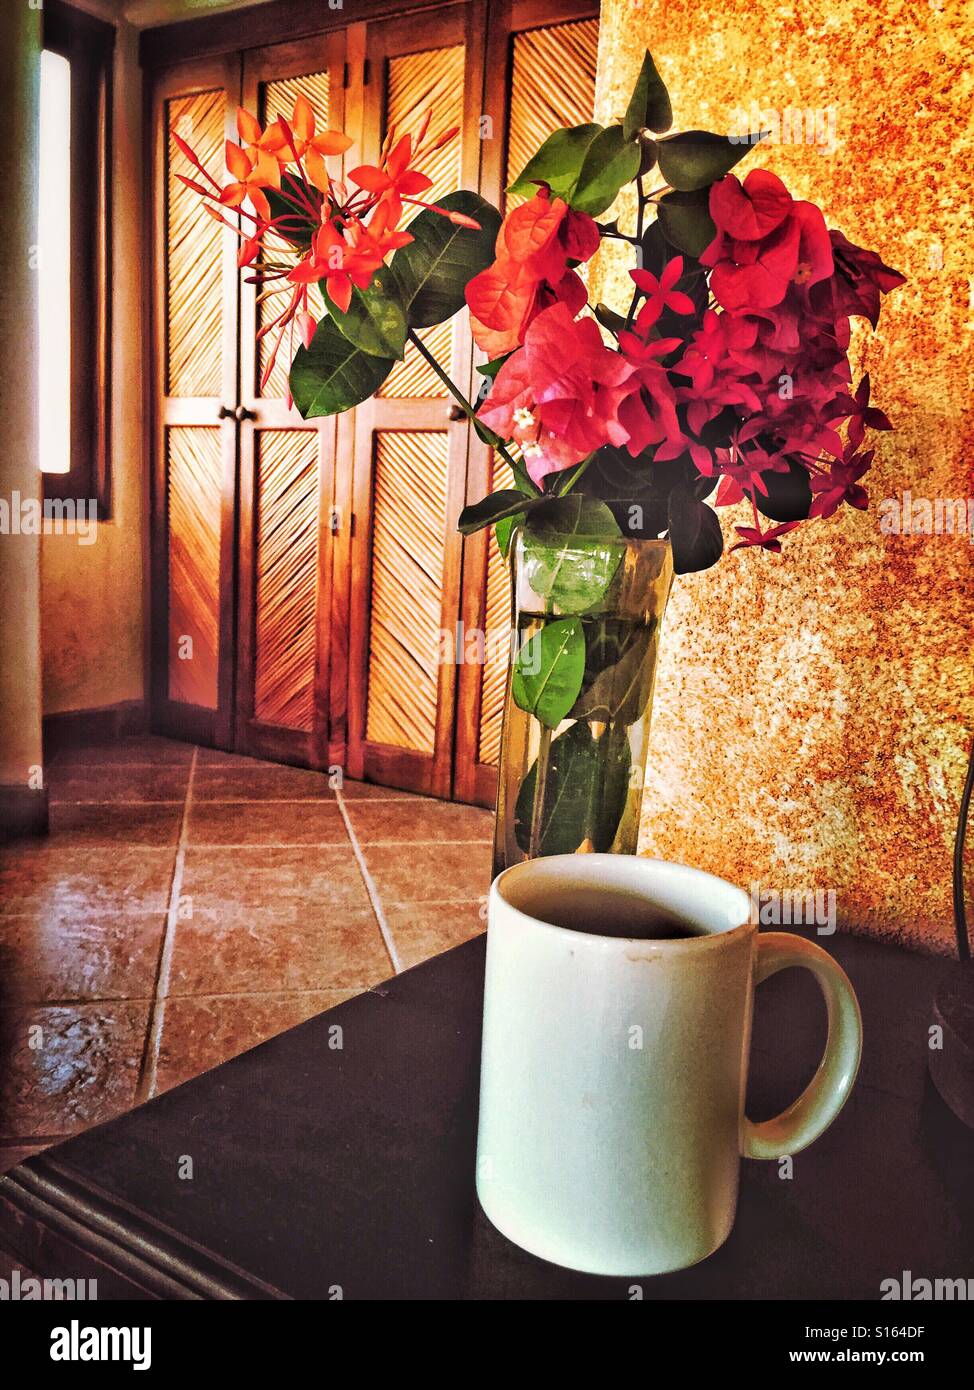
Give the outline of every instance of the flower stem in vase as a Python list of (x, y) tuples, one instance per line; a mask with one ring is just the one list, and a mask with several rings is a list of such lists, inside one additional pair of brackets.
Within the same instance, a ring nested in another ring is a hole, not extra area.
[(528, 858), (537, 858), (541, 852), (541, 840), (552, 730), (542, 724), (536, 763), (536, 773), (532, 811)]

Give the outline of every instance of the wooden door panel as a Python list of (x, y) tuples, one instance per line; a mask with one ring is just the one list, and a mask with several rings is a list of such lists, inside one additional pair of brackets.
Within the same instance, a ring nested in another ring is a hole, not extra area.
[(309, 732), (314, 726), (319, 504), (319, 451), (316, 431), (262, 430), (259, 435), (256, 541), (254, 719), (259, 722)]
[(224, 379), (224, 296), (222, 254), (226, 234), (224, 227), (202, 213), (199, 196), (176, 179), (176, 172), (193, 172), (175, 144), (173, 131), (194, 149), (208, 170), (219, 170), (223, 167), (228, 103), (226, 90), (218, 89), (172, 98), (165, 106), (165, 126), (168, 133), (167, 160), (166, 274), (167, 290), (166, 339), (166, 395), (173, 397), (221, 397)]
[[(414, 132), (427, 111), (434, 113), (431, 129), (436, 132), (454, 126), (462, 126), (464, 94), (464, 44), (456, 44), (393, 55), (388, 58), (385, 93), (385, 131)], [(462, 140), (456, 138), (423, 162), (423, 172), (432, 179), (432, 186), (421, 194), (423, 201), (433, 203), (460, 186), (462, 174)], [(406, 227), (422, 208), (406, 206), (400, 226)]]
[(449, 458), (449, 443), (445, 431), (390, 431), (376, 431), (374, 444), (372, 554), (369, 638), (370, 654), (365, 736), (368, 741), (433, 755), (435, 751), (442, 582), (444, 568)]
[[(336, 60), (336, 44), (333, 36), (319, 53), (318, 61), (325, 65), (319, 70), (263, 80), (258, 79), (257, 114), (264, 128), (279, 116), (291, 121), (294, 105), (300, 95), (309, 101), (315, 113), (317, 130), (331, 128), (332, 119), (341, 111), (341, 91), (333, 93), (333, 75), (328, 65)], [(254, 389), (259, 395), (281, 399), (286, 399), (288, 370), (296, 344), (295, 340), (286, 344), (278, 355), (266, 384), (261, 388), (258, 382)], [(258, 311), (258, 322), (261, 327), (273, 320), (283, 305), (283, 296), (278, 295), (261, 305)], [(273, 63), (294, 64), (293, 49), (289, 44), (282, 53), (267, 52), (261, 64), (264, 71), (272, 70)], [(257, 367), (262, 377), (273, 352), (273, 333), (261, 340)], [(313, 285), (309, 287), (309, 305), (314, 316), (319, 319), (326, 313), (319, 286)], [(297, 61), (302, 66), (307, 66), (314, 58), (306, 51)], [(248, 68), (255, 66), (252, 59)]]
[[(492, 462), (463, 419), (453, 420), (447, 390), (413, 343), (372, 400), (339, 419), (305, 423), (285, 400), (290, 342), (261, 390), (271, 344), (256, 345), (256, 333), (278, 309), (262, 305), (235, 266), (235, 244), (174, 177), (186, 170), (169, 131), (173, 126), (214, 170), (223, 168), (223, 140), (235, 137), (238, 101), (267, 123), (306, 96), (321, 128), (345, 128), (355, 141), (345, 164), (374, 163), (390, 129), (405, 134), (432, 108), (434, 131), (457, 124), (461, 134), (426, 166), (434, 185), (422, 198), (432, 201), (461, 186), (503, 203), (502, 187), (553, 127), (591, 117), (598, 22), (584, 0), (471, 0), (376, 22), (362, 21), (312, 37), (171, 68), (153, 77), (151, 145), (154, 196), (153, 343), (153, 701), (160, 727), (262, 756), (323, 766), (338, 760), (354, 775), (443, 796), (489, 803), (493, 796), (506, 660), (502, 642), (488, 640), (482, 668), (440, 661), (440, 633), (482, 625), (493, 640), (508, 623), (506, 566), (484, 535), (462, 544), (453, 528), (463, 502), (483, 495)], [(421, 332), (422, 342), (468, 395), (478, 388), (466, 317)], [(490, 116), (499, 137), (483, 139), (482, 112)], [(315, 287), (312, 309), (326, 311)], [(220, 423), (220, 407), (239, 414)]]
[[(512, 183), (546, 138), (558, 127), (582, 124), (593, 119), (599, 24), (597, 17), (550, 25), (514, 34), (511, 39), (511, 76), (507, 136), (506, 185)], [(505, 196), (505, 204), (509, 206), (524, 200)]]
[(152, 309), (151, 359), (148, 431), (153, 458), (152, 523), (153, 602), (151, 680), (154, 725), (164, 732), (228, 746), (231, 737), (234, 652), (233, 538), (236, 461), (235, 423), (220, 412), (236, 400), (237, 275), (233, 242), (203, 210), (199, 199), (176, 176), (193, 172), (172, 135), (175, 130), (212, 170), (222, 168), (224, 140), (231, 134), (239, 91), (239, 65), (230, 60), (212, 60), (169, 70), (154, 82), (148, 135), (152, 224), (149, 275)]
[[(413, 343), (407, 343), (403, 359), (395, 364), (377, 394), (382, 399), (446, 399), (449, 393), (446, 387)], [(454, 326), (450, 321), (418, 331), (419, 337), (429, 352), (442, 364), (449, 364), (452, 356)]]
[[(501, 553), (491, 528), (487, 545), (487, 553), (484, 604), (485, 659), (482, 671), (477, 746), (477, 763), (495, 768), (498, 763), (510, 649), (510, 636), (512, 628), (512, 607), (511, 584), (508, 562)], [(514, 480), (510, 468), (498, 455), (492, 455), (491, 491), (514, 487)]]
[[(560, 11), (556, 0), (545, 0), (544, 8), (520, 0), (496, 18), (488, 38), (488, 69), (486, 75), (486, 109), (494, 128), (503, 131), (503, 141), (485, 142), (481, 192), (504, 210), (523, 199), (509, 197), (504, 190), (554, 128), (591, 121), (594, 105), (598, 18), (584, 13), (584, 0), (570, 13), (571, 0)], [(510, 583), (508, 568), (491, 535), (480, 533), (464, 541), (462, 615), (464, 630), (483, 632), (484, 664), (466, 663), (459, 666), (454, 794), (456, 798), (492, 807), (496, 793), (496, 767), (499, 754), (511, 624)], [(471, 441), (467, 501), (476, 501), (487, 491), (513, 485), (508, 469), (477, 440)]]
[(219, 430), (179, 426), (166, 431), (168, 484), (168, 610), (169, 626), (168, 695), (170, 700), (214, 711), (218, 703), (220, 588), (221, 446)]

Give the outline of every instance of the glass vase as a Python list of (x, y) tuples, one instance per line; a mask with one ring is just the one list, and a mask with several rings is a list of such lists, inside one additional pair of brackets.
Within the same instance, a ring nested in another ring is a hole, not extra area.
[(539, 535), (520, 529), (512, 541), (516, 639), (514, 660), (508, 675), (500, 755), (493, 874), (526, 859), (563, 853), (605, 852), (636, 853), (660, 629), (674, 575), (669, 542), (618, 537), (577, 539)]

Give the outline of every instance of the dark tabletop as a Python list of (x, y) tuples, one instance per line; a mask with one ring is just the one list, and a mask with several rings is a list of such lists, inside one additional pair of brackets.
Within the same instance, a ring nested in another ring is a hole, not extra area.
[[(645, 1298), (879, 1298), (881, 1281), (893, 1276), (974, 1278), (974, 1136), (952, 1119), (925, 1077), (930, 1007), (935, 987), (958, 966), (855, 937), (820, 938), (847, 969), (863, 1005), (865, 1043), (862, 1070), (852, 1098), (832, 1128), (783, 1174), (777, 1163), (744, 1162), (737, 1225), (723, 1249), (691, 1270), (650, 1279), (603, 1279), (561, 1270), (520, 1251), (490, 1226), (475, 1200), (474, 1171), (484, 940), (472, 941), (371, 990), (105, 1125), (58, 1146), (0, 1178), (0, 1245), (39, 1275), (99, 1277), (99, 1296), (360, 1298), (629, 1298), (636, 1283)], [(824, 1035), (824, 1007), (808, 972), (786, 971), (758, 990), (748, 1107), (752, 1119), (766, 1118), (790, 1103), (817, 1066)]]

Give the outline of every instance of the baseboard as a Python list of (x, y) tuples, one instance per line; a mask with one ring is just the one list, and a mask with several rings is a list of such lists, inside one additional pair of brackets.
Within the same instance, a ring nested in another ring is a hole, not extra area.
[(0, 784), (0, 839), (5, 841), (16, 837), (45, 835), (48, 831), (48, 792), (46, 788), (33, 789), (21, 784)]
[(91, 746), (95, 744), (115, 742), (126, 736), (147, 732), (148, 718), (145, 701), (133, 700), (93, 709), (62, 712), (46, 715), (43, 721), (44, 751), (46, 758), (63, 749)]

